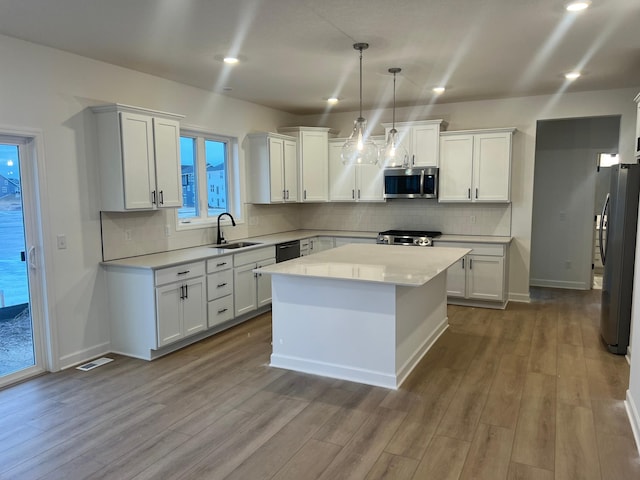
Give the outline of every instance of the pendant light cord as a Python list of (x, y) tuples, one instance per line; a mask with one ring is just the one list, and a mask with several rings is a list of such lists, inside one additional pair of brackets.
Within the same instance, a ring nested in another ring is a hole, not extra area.
[(396, 73), (394, 72), (394, 79), (393, 98), (393, 115), (392, 124), (393, 122), (392, 129), (396, 130), (395, 129), (395, 119), (396, 99)]
[(363, 49), (361, 46), (359, 50), (360, 52), (360, 61), (359, 59), (360, 65), (359, 69), (360, 71), (360, 94), (359, 98), (360, 104), (360, 113), (359, 117), (362, 118), (362, 60), (363, 56), (362, 51), (363, 53)]

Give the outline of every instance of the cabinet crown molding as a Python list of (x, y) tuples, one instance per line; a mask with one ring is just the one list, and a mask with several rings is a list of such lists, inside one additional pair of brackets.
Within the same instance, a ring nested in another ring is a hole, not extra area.
[(184, 115), (161, 111), (123, 104), (116, 103), (114, 104), (109, 104), (89, 107), (94, 113), (111, 112), (125, 112), (145, 114), (151, 116), (171, 118), (180, 120), (185, 117)]
[[(445, 120), (441, 119), (432, 119), (430, 120), (419, 120), (413, 121), (395, 122), (395, 127), (405, 127), (425, 125), (431, 125), (436, 124), (440, 125), (440, 130), (445, 130), (448, 124)], [(391, 122), (385, 122), (380, 124), (385, 128), (391, 128), (394, 124)]]
[(480, 134), (503, 133), (513, 133), (517, 132), (517, 128), (513, 127), (502, 127), (498, 128), (479, 129), (467, 130), (453, 130), (439, 133), (442, 136), (456, 135), (465, 134)]

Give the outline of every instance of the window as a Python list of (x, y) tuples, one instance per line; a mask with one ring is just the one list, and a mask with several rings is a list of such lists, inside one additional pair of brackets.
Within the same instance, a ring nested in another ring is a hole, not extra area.
[(178, 210), (178, 226), (197, 225), (205, 224), (209, 226), (222, 213), (231, 211), (232, 199), (229, 189), (233, 154), (237, 143), (235, 138), (221, 136), (199, 132), (183, 131), (180, 139), (181, 157), (181, 167), (183, 198), (183, 207)]

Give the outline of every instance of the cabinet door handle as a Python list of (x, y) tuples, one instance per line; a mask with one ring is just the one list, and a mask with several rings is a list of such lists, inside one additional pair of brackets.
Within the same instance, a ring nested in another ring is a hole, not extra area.
[(185, 296), (184, 298), (188, 299), (188, 285), (185, 285)]
[(225, 266), (227, 263), (228, 262), (223, 262), (221, 263), (217, 263), (216, 266), (217, 267)]
[(475, 198), (478, 199), (478, 188), (476, 188), (475, 191)]
[(180, 299), (184, 299), (184, 286), (180, 286)]
[(184, 275), (189, 273), (191, 271), (189, 270), (185, 270), (187, 271), (178, 272), (177, 275)]
[(416, 154), (412, 155), (412, 165), (415, 165), (415, 155)]
[(465, 259), (463, 256), (462, 261), (462, 269), (466, 268), (465, 267)]
[(229, 308), (225, 308), (218, 310), (217, 313), (220, 314), (221, 314), (227, 311), (228, 309)]
[(469, 187), (468, 192), (468, 198), (471, 199), (471, 190)]
[(352, 199), (355, 199), (355, 191), (356, 190), (352, 189)]
[(305, 188), (304, 193), (304, 198), (306, 201), (307, 195), (306, 189)]
[(227, 285), (227, 282), (223, 282), (225, 283), (218, 284), (217, 287), (217, 288), (221, 288)]
[(287, 200), (286, 199), (286, 190), (283, 190), (283, 199)]
[(290, 190), (286, 190), (286, 199), (289, 199), (290, 198), (289, 191)]
[(156, 192), (154, 189), (152, 192), (152, 204), (156, 204)]
[(472, 267), (472, 259), (469, 259), (469, 268), (471, 271)]
[(160, 190), (159, 194), (160, 196), (160, 205), (163, 205), (164, 204), (163, 195), (163, 190)]
[(358, 189), (358, 199), (362, 198), (361, 197), (361, 191), (362, 190)]

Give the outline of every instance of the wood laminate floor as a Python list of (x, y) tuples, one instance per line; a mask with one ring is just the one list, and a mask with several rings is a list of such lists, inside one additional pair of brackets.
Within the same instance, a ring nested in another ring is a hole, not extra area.
[(0, 479), (232, 479), (253, 480), (422, 479), (527, 480), (640, 479), (640, 461), (623, 404), (630, 370), (624, 358), (607, 353), (598, 338), (599, 291), (586, 292), (534, 289), (532, 304), (512, 304), (504, 311), (449, 306), (450, 327), (398, 391), (268, 368), (271, 334), (269, 314), (151, 363), (114, 355), (115, 361), (86, 373), (73, 369), (37, 378), (0, 392)]

